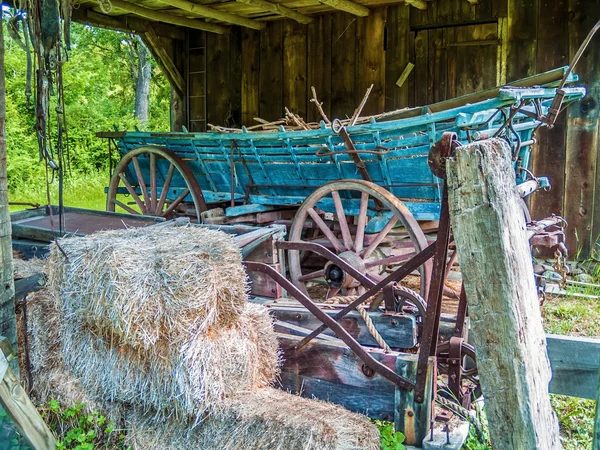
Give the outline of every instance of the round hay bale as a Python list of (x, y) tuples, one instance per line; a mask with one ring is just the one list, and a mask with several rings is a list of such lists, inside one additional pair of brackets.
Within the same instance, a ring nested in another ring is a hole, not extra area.
[(227, 398), (239, 392), (250, 392), (269, 385), (276, 378), (279, 364), (278, 342), (272, 327), (272, 320), (266, 308), (260, 305), (248, 304), (236, 323), (224, 328), (215, 327), (193, 335), (180, 347), (173, 346), (162, 353), (153, 353), (133, 347), (119, 340), (119, 335), (106, 334), (70, 318), (65, 318), (62, 334), (62, 352), (66, 365), (79, 380), (87, 393), (93, 399), (121, 402), (147, 410), (151, 407), (159, 417), (169, 416), (202, 418), (205, 413), (215, 410)]
[(305, 399), (276, 389), (267, 388), (234, 397), (227, 400), (218, 413), (208, 416), (199, 424), (170, 420), (158, 423), (150, 414), (132, 410), (128, 418), (129, 430), (125, 441), (135, 450), (174, 450), (185, 449), (220, 450), (356, 450), (378, 450), (380, 446), (380, 434), (376, 426), (363, 416), (327, 402)]
[(118, 336), (119, 341), (132, 347), (153, 350), (157, 345), (167, 348), (174, 345), (178, 347), (192, 335), (196, 335), (212, 327), (226, 327), (236, 322), (247, 302), (248, 285), (239, 250), (230, 235), (219, 231), (196, 227), (168, 228), (147, 227), (97, 233), (83, 238), (73, 237), (62, 239), (51, 248), (48, 271), (50, 288), (62, 304), (64, 316), (73, 317), (101, 332)]

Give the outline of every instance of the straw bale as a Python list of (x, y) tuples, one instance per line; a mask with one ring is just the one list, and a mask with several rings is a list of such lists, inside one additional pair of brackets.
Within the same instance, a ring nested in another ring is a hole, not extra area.
[(29, 353), (32, 371), (33, 387), (31, 395), (37, 405), (46, 404), (51, 400), (57, 400), (60, 404), (69, 406), (84, 403), (86, 411), (101, 411), (116, 423), (123, 423), (125, 412), (122, 405), (114, 403), (94, 400), (86, 393), (79, 380), (72, 375), (65, 366), (61, 351), (60, 338), (60, 319), (53, 298), (47, 290), (44, 289), (28, 295), (28, 331)]
[(149, 415), (134, 411), (127, 417), (128, 427), (127, 444), (135, 450), (178, 450), (182, 449), (229, 450), (378, 450), (380, 446), (380, 434), (376, 426), (364, 416), (350, 412), (343, 408), (323, 401), (306, 399), (272, 388), (266, 388), (255, 392), (241, 395), (227, 400), (219, 412), (205, 418), (203, 422), (194, 427), (181, 421), (158, 422)]
[(148, 227), (102, 232), (82, 238), (72, 237), (59, 240), (59, 244), (52, 247), (49, 260), (49, 282), (53, 292), (61, 300), (64, 316), (73, 317), (99, 331), (117, 336), (120, 342), (136, 348), (164, 352), (173, 345), (178, 347), (192, 335), (202, 333), (212, 327), (225, 326), (235, 323), (247, 302), (248, 294), (247, 278), (241, 262), (241, 255), (231, 236), (219, 231), (195, 227), (157, 228)]
[(194, 417), (198, 420), (216, 408), (226, 398), (236, 393), (247, 392), (267, 386), (274, 381), (278, 372), (279, 358), (278, 343), (272, 327), (272, 320), (266, 308), (256, 304), (248, 304), (236, 323), (225, 328), (208, 329), (203, 335), (195, 335), (180, 348), (172, 347), (167, 354), (155, 354), (139, 350), (119, 341), (118, 336), (106, 335), (67, 318), (63, 330), (62, 351), (66, 365), (80, 381), (85, 390), (92, 399), (117, 401), (147, 410), (152, 407), (157, 416)]

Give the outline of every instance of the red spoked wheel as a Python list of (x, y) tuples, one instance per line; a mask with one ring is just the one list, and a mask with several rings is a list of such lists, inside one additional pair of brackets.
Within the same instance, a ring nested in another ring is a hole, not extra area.
[[(177, 208), (184, 210), (185, 203), (191, 203), (188, 209), (200, 222), (201, 212), (206, 211), (207, 207), (201, 190), (191, 170), (183, 160), (173, 152), (165, 148), (150, 146), (136, 148), (125, 154), (113, 172), (107, 194), (107, 211), (116, 212), (117, 208), (128, 213), (168, 218), (172, 218)], [(129, 204), (117, 198), (123, 187), (133, 201)]]
[[(295, 215), (289, 234), (289, 241), (316, 243), (323, 245), (375, 283), (385, 278), (387, 272), (402, 264), (427, 247), (428, 243), (417, 222), (403, 202), (385, 189), (373, 183), (361, 180), (344, 180), (330, 183), (315, 190), (302, 204)], [(365, 286), (326, 258), (311, 254), (310, 250), (289, 250), (289, 269), (291, 281), (306, 294), (309, 285), (320, 284), (326, 288), (325, 298), (341, 295), (360, 295), (368, 290)], [(431, 275), (431, 261), (420, 267), (420, 294), (425, 298)]]

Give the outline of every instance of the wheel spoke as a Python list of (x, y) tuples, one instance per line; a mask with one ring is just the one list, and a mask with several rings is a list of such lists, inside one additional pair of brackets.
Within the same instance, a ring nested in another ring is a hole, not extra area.
[(388, 265), (406, 261), (410, 259), (417, 254), (414, 252), (410, 252), (412, 253), (408, 253), (400, 255), (396, 255), (376, 260), (368, 261), (365, 262), (365, 268), (370, 268), (383, 265)]
[(398, 220), (399, 217), (393, 216), (387, 223), (384, 227), (377, 235), (366, 250), (362, 256), (366, 260), (383, 240), (391, 230)]
[(367, 216), (368, 200), (369, 196), (368, 193), (363, 192), (361, 195), (361, 200), (358, 221), (354, 244), (354, 252), (358, 253), (363, 250), (365, 228), (366, 224)]
[(345, 249), (349, 251), (352, 247), (352, 240), (345, 212), (344, 211), (340, 196), (338, 191), (333, 191), (331, 194), (334, 201), (336, 212), (341, 230)]
[(137, 157), (133, 157), (132, 160), (135, 170), (139, 185), (142, 192), (144, 198), (144, 202), (147, 206), (146, 211), (144, 212), (148, 212), (148, 208), (150, 205), (150, 201), (148, 195), (147, 189), (140, 167)]
[(131, 208), (123, 203), (115, 199), (111, 199), (112, 202), (125, 210), (131, 214), (139, 215), (140, 213)]
[(315, 223), (321, 230), (323, 233), (332, 244), (338, 253), (342, 253), (345, 249), (339, 240), (327, 226), (325, 223), (313, 208), (309, 208), (307, 212)]
[(297, 279), (300, 281), (306, 281), (318, 278), (324, 276), (324, 269), (307, 274), (303, 275)]
[(127, 190), (136, 203), (140, 209), (143, 214), (147, 213), (146, 207), (135, 191), (135, 190), (126, 178), (124, 174), (125, 173), (119, 173), (118, 175), (121, 180), (124, 184)]
[(157, 211), (157, 183), (156, 174), (157, 176), (156, 169), (156, 156), (154, 153), (150, 153), (150, 182), (151, 186), (150, 201), (151, 201), (150, 206), (151, 210), (155, 215), (160, 211)]
[(177, 197), (161, 215), (163, 217), (168, 217), (179, 203), (181, 203), (183, 200), (190, 192), (189, 188), (185, 188), (187, 189), (183, 191), (181, 195)]
[(158, 204), (156, 208), (157, 213), (161, 212), (166, 200), (170, 186), (175, 167), (172, 163), (168, 170), (164, 185), (163, 186), (160, 198)]

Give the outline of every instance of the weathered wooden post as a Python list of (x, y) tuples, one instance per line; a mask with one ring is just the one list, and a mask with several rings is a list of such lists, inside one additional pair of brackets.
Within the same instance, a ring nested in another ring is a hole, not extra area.
[(553, 450), (561, 448), (557, 418), (551, 407), (548, 390), (551, 372), (546, 350), (546, 342), (537, 295), (523, 213), (519, 205), (510, 149), (504, 140), (493, 139), (458, 148), (447, 164), (451, 221), (467, 296), (480, 380), (485, 400), (492, 444), (495, 450)]
[[(2, 26), (0, 22), (0, 265), (0, 334), (8, 338), (13, 348), (17, 349), (17, 335), (16, 318), (14, 302), (14, 289), (12, 263), (11, 226), (8, 202), (6, 140), (5, 128), (6, 112), (4, 57), (4, 44)], [(15, 359), (10, 363), (14, 373), (18, 374), (18, 361)]]

